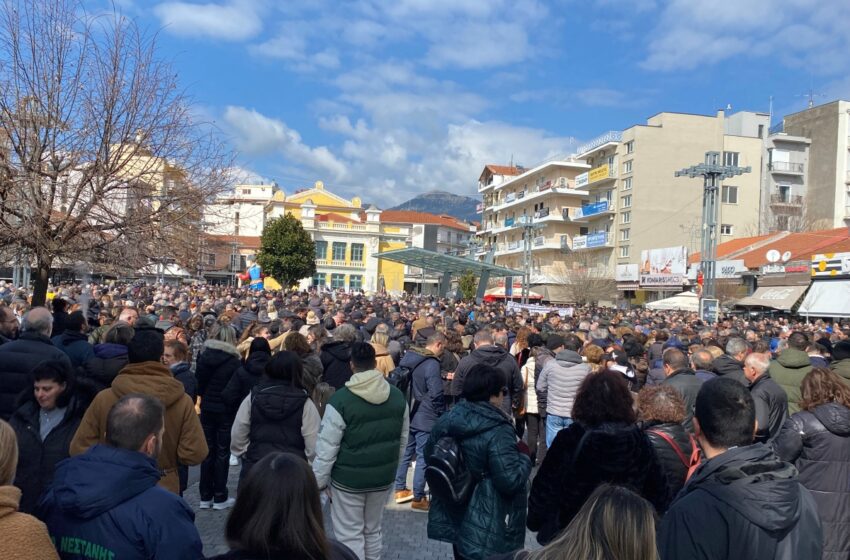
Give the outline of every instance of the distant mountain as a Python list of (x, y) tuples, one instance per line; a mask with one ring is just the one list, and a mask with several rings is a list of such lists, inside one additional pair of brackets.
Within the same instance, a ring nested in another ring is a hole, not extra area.
[(476, 208), (480, 201), (472, 197), (457, 195), (443, 191), (431, 191), (415, 197), (401, 204), (389, 209), (394, 210), (408, 210), (438, 214), (445, 214), (467, 222), (480, 221), (480, 215), (476, 212)]

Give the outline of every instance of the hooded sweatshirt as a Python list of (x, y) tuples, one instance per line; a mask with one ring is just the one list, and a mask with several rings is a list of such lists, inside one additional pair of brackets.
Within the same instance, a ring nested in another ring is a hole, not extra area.
[(63, 559), (119, 558), (123, 560), (203, 558), (201, 539), (194, 525), (194, 514), (183, 499), (157, 486), (160, 473), (154, 460), (140, 452), (97, 445), (84, 454), (65, 461), (59, 465), (53, 484), (43, 497), (39, 507), (39, 515), (43, 519)]
[(822, 539), (821, 527), (812, 494), (800, 483), (794, 466), (780, 460), (770, 449), (760, 443), (749, 446), (734, 448), (704, 463), (685, 486), (662, 520), (659, 532), (659, 552), (662, 560), (689, 558), (716, 560), (748, 558), (804, 559), (821, 559)]
[(782, 351), (778, 358), (771, 363), (768, 370), (772, 379), (784, 389), (788, 397), (789, 415), (800, 411), (799, 402), (801, 398), (801, 384), (803, 379), (812, 369), (810, 358), (806, 352), (789, 347)]
[(556, 354), (555, 359), (548, 360), (543, 368), (537, 385), (539, 391), (546, 392), (547, 396), (547, 413), (562, 417), (570, 418), (572, 414), (572, 409), (579, 386), (591, 370), (589, 364), (584, 363), (580, 355), (574, 351), (565, 349)]
[(46, 527), (41, 521), (27, 514), (18, 512), (19, 501), (21, 497), (21, 490), (14, 486), (0, 486), (0, 533), (3, 537), (0, 541), (0, 558), (25, 558), (33, 560), (58, 560), (58, 556), (49, 537)]
[(192, 400), (185, 392), (183, 384), (175, 378), (169, 369), (158, 362), (150, 361), (130, 364), (114, 379), (111, 388), (100, 391), (87, 410), (70, 446), (70, 455), (79, 455), (97, 443), (103, 443), (108, 412), (121, 397), (133, 393), (146, 394), (160, 399), (166, 407), (164, 438), (158, 460), (162, 475), (160, 485), (177, 494), (179, 490), (177, 468), (178, 464), (191, 466), (199, 464), (207, 457), (208, 449), (198, 416), (195, 412)]
[(386, 490), (392, 484), (401, 454), (406, 444), (409, 425), (407, 403), (401, 391), (389, 384), (379, 370), (370, 370), (353, 374), (343, 388), (335, 392), (328, 403), (321, 424), (313, 467), (320, 489), (332, 484), (335, 488), (352, 493), (361, 493)]

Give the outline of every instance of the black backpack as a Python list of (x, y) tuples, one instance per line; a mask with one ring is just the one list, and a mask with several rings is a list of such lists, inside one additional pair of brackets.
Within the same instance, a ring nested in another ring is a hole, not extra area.
[(410, 404), (412, 394), (411, 388), (412, 372), (412, 368), (405, 366), (399, 365), (390, 372), (387, 377), (387, 382), (400, 390)]
[(449, 503), (459, 506), (466, 504), (469, 500), (475, 485), (475, 481), (472, 475), (466, 467), (458, 441), (452, 437), (443, 436), (435, 443), (430, 457), (426, 459), (425, 479), (433, 495)]

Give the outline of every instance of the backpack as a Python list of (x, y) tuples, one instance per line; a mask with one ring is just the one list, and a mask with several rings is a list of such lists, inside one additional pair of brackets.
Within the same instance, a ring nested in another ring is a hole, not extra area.
[(700, 449), (692, 435), (688, 434), (691, 446), (691, 452), (690, 457), (686, 457), (676, 442), (668, 435), (660, 431), (654, 430), (647, 430), (647, 431), (660, 437), (670, 446), (687, 469), (685, 481), (687, 482), (700, 465)]
[(458, 441), (451, 437), (445, 436), (437, 440), (433, 447), (431, 455), (426, 459), (425, 478), (431, 493), (435, 496), (451, 504), (459, 506), (466, 504), (469, 500), (475, 485), (475, 481), (466, 467)]
[(386, 379), (389, 384), (394, 386), (401, 391), (408, 403), (410, 403), (412, 395), (411, 387), (412, 375), (413, 370), (410, 367), (399, 365), (389, 372)]

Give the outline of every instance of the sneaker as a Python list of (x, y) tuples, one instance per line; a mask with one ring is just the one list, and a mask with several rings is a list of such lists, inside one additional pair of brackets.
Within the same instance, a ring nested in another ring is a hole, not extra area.
[(430, 508), (430, 503), (428, 497), (424, 497), (418, 500), (414, 499), (411, 504), (411, 508), (416, 511), (427, 513)]
[(395, 503), (400, 504), (406, 503), (412, 501), (414, 497), (412, 491), (408, 489), (403, 489), (405, 490), (400, 490), (395, 492)]
[(235, 503), (236, 499), (231, 497), (226, 500), (222, 502), (217, 502), (213, 503), (212, 510), (223, 510), (231, 508)]
[(213, 506), (213, 501), (211, 500), (200, 500), (199, 503), (199, 509), (209, 509)]
[(239, 465), (239, 459), (235, 455), (231, 454), (229, 460), (229, 466), (234, 467)]

